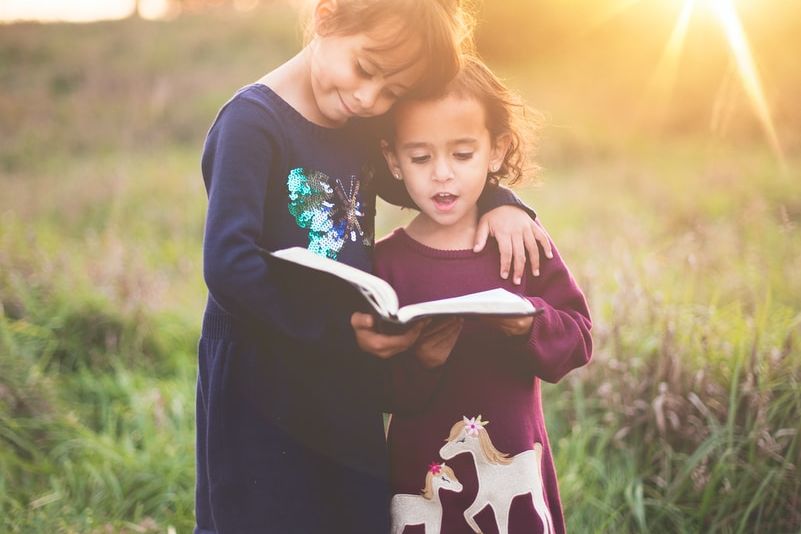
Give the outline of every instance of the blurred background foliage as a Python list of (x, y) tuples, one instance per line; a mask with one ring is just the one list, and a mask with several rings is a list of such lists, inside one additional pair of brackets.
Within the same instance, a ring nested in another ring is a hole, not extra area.
[[(537, 210), (588, 296), (594, 313), (596, 353), (593, 363), (543, 392), (570, 532), (801, 532), (801, 229), (801, 71), (798, 67), (801, 4), (792, 0), (735, 0), (755, 61), (780, 147), (771, 147), (709, 2), (699, 2), (668, 85), (657, 75), (683, 3), (661, 0), (502, 1), (479, 5), (478, 44), (487, 61), (544, 116), (537, 158), (544, 172), (519, 192)], [(283, 2), (186, 1), (165, 20), (128, 19), (77, 25), (21, 23), (0, 26), (0, 528), (7, 532), (190, 532), (193, 524), (195, 350), (205, 295), (200, 258), (205, 198), (198, 166), (203, 138), (216, 112), (232, 93), (289, 57), (301, 45), (297, 5)], [(383, 204), (377, 226), (384, 233), (410, 216)]]

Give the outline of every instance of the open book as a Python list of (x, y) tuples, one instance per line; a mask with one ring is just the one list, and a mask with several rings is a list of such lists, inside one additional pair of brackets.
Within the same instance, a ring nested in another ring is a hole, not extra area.
[(378, 277), (345, 264), (321, 256), (300, 247), (293, 247), (273, 252), (261, 251), (269, 259), (276, 259), (306, 268), (328, 273), (348, 283), (357, 289), (381, 319), (390, 324), (378, 329), (385, 332), (404, 330), (396, 325), (405, 325), (422, 318), (438, 316), (457, 316), (476, 315), (499, 316), (523, 316), (534, 315), (540, 312), (527, 299), (501, 288), (450, 298), (425, 302), (399, 307), (397, 294), (390, 284)]

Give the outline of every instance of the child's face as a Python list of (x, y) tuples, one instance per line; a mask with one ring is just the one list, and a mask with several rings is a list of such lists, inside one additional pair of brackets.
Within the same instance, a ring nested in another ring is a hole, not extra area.
[(477, 100), (450, 95), (437, 101), (415, 101), (402, 104), (395, 117), (395, 143), (392, 150), (385, 149), (385, 156), (391, 171), (401, 176), (408, 192), (425, 217), (442, 226), (475, 224), (478, 212), (477, 202), (485, 186), (490, 168), (501, 164), (505, 152), (500, 143), (494, 143), (486, 126), (483, 106)]
[[(322, 118), (334, 126), (342, 125), (354, 116), (370, 117), (385, 114), (399, 97), (406, 93), (418, 81), (425, 66), (422, 61), (412, 61), (417, 48), (413, 43), (378, 52), (370, 50), (384, 44), (366, 33), (351, 35), (317, 36), (311, 44), (310, 69), (313, 98)], [(412, 63), (398, 72), (398, 65), (403, 66)], [(382, 35), (377, 29), (373, 34)]]

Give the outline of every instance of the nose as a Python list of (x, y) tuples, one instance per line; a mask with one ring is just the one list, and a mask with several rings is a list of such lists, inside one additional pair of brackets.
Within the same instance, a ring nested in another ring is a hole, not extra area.
[(446, 182), (453, 179), (453, 172), (451, 166), (446, 158), (441, 157), (436, 159), (434, 170), (432, 178), (435, 182)]
[(359, 104), (362, 111), (369, 112), (375, 105), (381, 90), (378, 83), (372, 81), (361, 84), (359, 87), (354, 93), (354, 98)]

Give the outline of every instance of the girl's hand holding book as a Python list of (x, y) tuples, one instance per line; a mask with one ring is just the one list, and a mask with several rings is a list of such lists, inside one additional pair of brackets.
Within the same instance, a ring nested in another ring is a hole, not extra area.
[(464, 319), (458, 318), (432, 320), (420, 334), (415, 347), (415, 352), (418, 359), (423, 366), (429, 369), (443, 365), (447, 360), (455, 345), (462, 330)]
[(430, 321), (426, 320), (417, 321), (407, 330), (396, 335), (390, 335), (379, 333), (375, 328), (375, 319), (371, 314), (356, 312), (351, 315), (351, 325), (354, 330), (357, 343), (361, 350), (374, 355), (382, 359), (387, 359), (411, 347), (418, 339), (423, 329)]
[(516, 336), (527, 335), (531, 330), (533, 323), (533, 317), (530, 316), (526, 317), (506, 317), (508, 318), (489, 317), (483, 319), (494, 326), (506, 335), (509, 336)]

